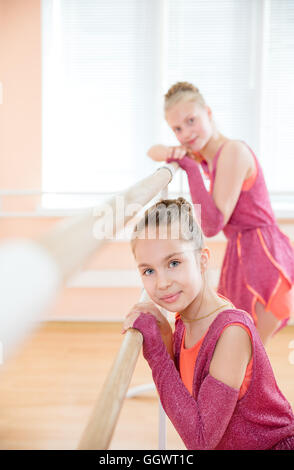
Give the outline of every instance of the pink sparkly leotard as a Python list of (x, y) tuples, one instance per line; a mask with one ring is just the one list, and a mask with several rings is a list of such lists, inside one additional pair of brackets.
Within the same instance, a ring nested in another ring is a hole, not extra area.
[[(155, 317), (147, 313), (141, 313), (134, 323), (133, 328), (138, 329), (143, 335), (143, 354), (152, 371), (152, 375), (164, 409), (188, 449), (250, 450), (283, 449), (294, 450), (294, 416), (290, 404), (278, 388), (269, 360), (253, 321), (247, 314), (236, 309), (231, 309), (220, 312), (210, 326), (201, 345), (194, 368), (192, 394), (190, 394), (180, 377), (179, 366), (184, 325), (181, 319), (177, 318), (173, 337), (174, 357), (173, 361), (162, 340), (159, 328)], [(252, 372), (249, 386), (245, 394), (240, 399), (240, 391), (214, 378), (210, 373), (210, 365), (217, 342), (224, 329), (235, 323), (242, 324), (250, 333), (252, 344)]]

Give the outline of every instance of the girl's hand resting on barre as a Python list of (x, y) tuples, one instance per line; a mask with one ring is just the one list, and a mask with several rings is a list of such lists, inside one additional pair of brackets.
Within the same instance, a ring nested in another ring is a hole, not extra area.
[[(122, 332), (123, 335), (128, 329), (133, 327), (133, 325), (137, 319), (143, 313), (154, 317), (159, 328), (160, 335), (163, 342), (172, 360), (174, 361), (173, 344), (173, 336), (172, 329), (168, 321), (164, 315), (160, 311), (152, 302), (142, 302), (135, 305), (127, 315), (124, 321)], [(150, 347), (150, 337), (149, 339), (149, 349)], [(144, 351), (144, 344), (143, 349)], [(145, 342), (145, 336), (144, 339)], [(152, 346), (152, 340), (151, 343)]]
[(157, 161), (165, 161), (170, 158), (178, 159), (182, 159), (185, 155), (192, 155), (192, 154), (191, 150), (187, 149), (186, 147), (180, 146), (170, 146), (158, 145), (154, 145), (148, 150), (147, 154), (152, 160)]
[(146, 313), (152, 315), (156, 318), (157, 322), (162, 338), (168, 336), (172, 335), (172, 330), (170, 325), (168, 321), (164, 315), (160, 311), (152, 302), (142, 302), (134, 305), (130, 312), (126, 316), (123, 325), (122, 334), (124, 334), (128, 329), (132, 327), (135, 321), (140, 315), (142, 313)]
[(187, 149), (186, 147), (180, 146), (176, 146), (172, 147), (168, 147), (169, 150), (167, 159), (171, 158), (179, 160), (186, 156), (192, 156), (192, 154), (191, 150)]

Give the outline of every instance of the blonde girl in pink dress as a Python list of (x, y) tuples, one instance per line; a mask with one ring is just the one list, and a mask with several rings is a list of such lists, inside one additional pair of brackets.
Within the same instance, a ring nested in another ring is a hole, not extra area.
[[(264, 344), (276, 332), (286, 324), (294, 310), (294, 251), (289, 239), (279, 228), (272, 209), (268, 192), (261, 167), (253, 151), (245, 142), (231, 139), (221, 134), (214, 123), (212, 110), (206, 103), (196, 87), (186, 82), (178, 82), (170, 88), (165, 96), (165, 119), (179, 141), (180, 146), (153, 145), (148, 152), (148, 156), (156, 161), (176, 162), (186, 171), (193, 204), (201, 204), (201, 224), (204, 234), (208, 237), (213, 236), (222, 230), (227, 238), (227, 245), (221, 271), (218, 292), (231, 300), (236, 308), (240, 308), (250, 313)], [(210, 179), (210, 191), (206, 190), (199, 166)]]

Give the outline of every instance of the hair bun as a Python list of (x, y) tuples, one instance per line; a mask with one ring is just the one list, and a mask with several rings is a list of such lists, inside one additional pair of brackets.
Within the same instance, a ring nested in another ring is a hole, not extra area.
[(188, 92), (199, 93), (199, 89), (192, 84), (188, 82), (177, 82), (177, 83), (170, 87), (168, 91), (165, 95), (165, 98), (168, 99), (172, 96), (179, 92)]
[(176, 84), (172, 85), (164, 96), (165, 97), (164, 102), (164, 107), (165, 111), (166, 111), (175, 104), (184, 98), (196, 102), (200, 105), (204, 107), (206, 105), (205, 101), (198, 88), (192, 84), (188, 82), (177, 82)]
[(185, 210), (190, 214), (193, 216), (193, 212), (192, 205), (184, 198), (180, 196), (176, 199), (162, 199), (156, 202), (155, 206), (160, 206), (164, 205), (167, 208), (174, 205), (178, 206), (180, 210)]
[[(135, 226), (132, 235), (132, 249), (134, 253), (134, 245), (136, 238), (148, 237), (148, 233), (146, 236), (146, 227), (164, 227), (171, 226), (176, 230), (178, 230), (177, 237), (187, 241), (194, 240), (196, 249), (201, 249), (204, 245), (204, 240), (200, 224), (194, 214), (193, 205), (183, 197), (179, 197), (175, 199), (162, 199), (158, 201), (150, 207), (146, 209), (144, 215)], [(173, 234), (174, 237), (175, 232)]]
[(188, 210), (189, 213), (193, 215), (193, 212), (191, 204), (186, 199), (182, 197), (178, 197), (176, 201), (181, 207), (184, 206), (184, 209)]

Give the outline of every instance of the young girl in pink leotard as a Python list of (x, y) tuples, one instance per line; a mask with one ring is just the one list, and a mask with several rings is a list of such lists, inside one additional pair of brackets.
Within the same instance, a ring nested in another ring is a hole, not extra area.
[[(147, 153), (154, 160), (176, 161), (186, 172), (193, 202), (201, 205), (201, 223), (204, 234), (209, 237), (215, 235), (222, 229), (227, 239), (227, 245), (220, 276), (218, 292), (230, 299), (236, 306), (250, 312), (264, 344), (271, 335), (285, 325), (294, 310), (294, 251), (289, 239), (279, 228), (272, 209), (262, 170), (254, 153), (244, 142), (228, 139), (216, 129), (211, 110), (206, 104), (198, 89), (186, 82), (179, 82), (170, 88), (165, 97), (165, 115), (167, 122), (175, 134), (181, 145), (177, 147), (169, 147), (155, 144)], [(210, 191), (206, 190), (199, 168), (199, 163), (210, 180)]]
[[(182, 197), (175, 200), (162, 200), (147, 210), (136, 226), (132, 238), (132, 248), (144, 286), (152, 302), (136, 304), (125, 318), (123, 332), (130, 328), (138, 329), (143, 335), (143, 354), (149, 364), (164, 409), (188, 449), (222, 449), (233, 450), (294, 449), (294, 416), (290, 405), (277, 386), (272, 369), (265, 350), (251, 317), (247, 312), (237, 309), (223, 296), (218, 295), (210, 284), (207, 275), (209, 251), (204, 245), (202, 231), (193, 217), (192, 208)], [(173, 334), (169, 321), (161, 314), (156, 305), (176, 313), (175, 330)]]

